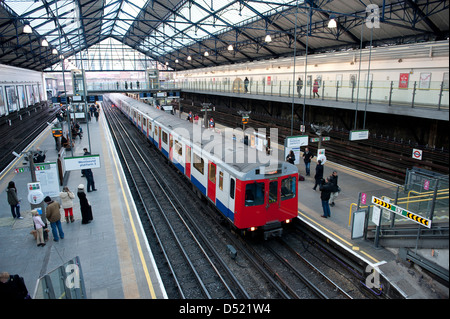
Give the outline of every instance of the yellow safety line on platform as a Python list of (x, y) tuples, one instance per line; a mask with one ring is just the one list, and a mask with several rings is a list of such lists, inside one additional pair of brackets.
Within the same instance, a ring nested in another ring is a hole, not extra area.
[[(303, 217), (306, 218), (312, 222), (316, 225), (323, 229), (328, 233), (332, 235), (341, 241), (349, 246), (352, 250), (356, 250), (367, 256), (367, 257), (371, 259), (376, 263), (380, 262), (378, 260), (362, 250), (359, 249), (359, 247), (355, 246), (340, 236), (331, 231), (327, 228), (317, 222), (305, 214), (300, 211), (297, 212)], [(355, 247), (357, 249), (352, 249)]]
[[(119, 169), (117, 164), (116, 157), (112, 156), (116, 170), (119, 181), (120, 186), (127, 210), (128, 215), (137, 247), (142, 266), (144, 271), (147, 282), (152, 299), (156, 299), (156, 295), (153, 287), (149, 272), (147, 266), (145, 258), (143, 254), (139, 238), (136, 229), (134, 221), (125, 192)], [(112, 155), (113, 153), (114, 155), (112, 145), (109, 139), (109, 144)]]

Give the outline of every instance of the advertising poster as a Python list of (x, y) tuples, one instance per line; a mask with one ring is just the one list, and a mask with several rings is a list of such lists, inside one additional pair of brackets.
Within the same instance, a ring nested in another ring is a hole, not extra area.
[(408, 88), (409, 78), (409, 73), (400, 73), (399, 86), (400, 89), (406, 89)]

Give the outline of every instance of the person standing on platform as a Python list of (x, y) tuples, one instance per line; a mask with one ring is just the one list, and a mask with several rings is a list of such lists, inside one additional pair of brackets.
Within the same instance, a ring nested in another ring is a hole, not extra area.
[(84, 185), (80, 184), (78, 187), (77, 195), (80, 201), (80, 206), (82, 218), (82, 224), (86, 224), (90, 223), (93, 219), (91, 206), (90, 205), (86, 196), (86, 194), (84, 191)]
[(70, 215), (70, 220), (73, 224), (74, 220), (73, 213), (73, 200), (76, 196), (71, 192), (67, 186), (64, 186), (62, 192), (60, 192), (60, 197), (63, 210), (64, 208), (66, 222), (69, 223), (69, 217)]
[(7, 188), (6, 193), (7, 191), (7, 199), (10, 206), (12, 215), (14, 219), (23, 219), (20, 214), (20, 201), (17, 195), (17, 190), (14, 182), (10, 181)]
[(331, 207), (335, 206), (334, 199), (337, 198), (338, 194), (339, 194), (338, 177), (337, 171), (333, 171), (331, 177), (330, 175), (330, 180), (332, 187), (331, 191), (330, 198), (329, 202)]
[(296, 161), (295, 155), (293, 151), (294, 150), (291, 150), (286, 158), (286, 161), (290, 163), (291, 164), (295, 165), (295, 159)]
[(44, 236), (43, 231), (44, 233), (44, 228), (43, 228), (45, 225), (40, 216), (37, 210), (32, 210), (31, 212), (34, 224), (37, 234), (36, 239), (38, 248), (40, 246), (45, 246)]
[(311, 151), (310, 151), (308, 147), (307, 148), (306, 146), (305, 151), (302, 156), (304, 160), (306, 172), (306, 176), (310, 176), (310, 166), (311, 160), (314, 156)]
[(248, 93), (248, 87), (249, 81), (247, 76), (244, 81), (244, 85), (245, 93)]
[(98, 190), (95, 188), (95, 184), (93, 174), (91, 169), (85, 169), (84, 172), (84, 174), (87, 180), (87, 192), (96, 191)]
[(313, 190), (316, 190), (316, 187), (321, 184), (320, 183), (323, 178), (323, 173), (324, 167), (323, 169), (322, 161), (320, 160), (318, 160), (318, 164), (316, 166), (316, 172), (314, 177), (315, 179), (315, 184), (313, 188)]
[(0, 275), (0, 300), (5, 301), (3, 300), (19, 299), (17, 300), (26, 299), (31, 299), (25, 284), (24, 279), (17, 274), (15, 275), (11, 275), (7, 272), (2, 272)]
[[(59, 241), (59, 238), (64, 239), (64, 234), (61, 223), (60, 218), (61, 220), (60, 207), (59, 203), (54, 201), (48, 196), (44, 197), (44, 201), (47, 205), (46, 212), (46, 216), (51, 226), (52, 232), (54, 239), (55, 243)], [(58, 235), (59, 232), (59, 237)]]
[(323, 183), (320, 184), (319, 188), (321, 192), (321, 198), (323, 210), (323, 215), (320, 217), (327, 218), (331, 217), (331, 213), (329, 203), (330, 195), (332, 191), (333, 186), (330, 181), (330, 177), (327, 177), (327, 180)]
[(298, 96), (300, 99), (301, 95), (301, 91), (303, 87), (303, 82), (301, 78), (299, 76), (297, 83), (296, 82), (297, 88)]
[(319, 93), (318, 95), (319, 85), (318, 80), (315, 80), (313, 86), (313, 98), (315, 98), (316, 94), (318, 98), (320, 98)]

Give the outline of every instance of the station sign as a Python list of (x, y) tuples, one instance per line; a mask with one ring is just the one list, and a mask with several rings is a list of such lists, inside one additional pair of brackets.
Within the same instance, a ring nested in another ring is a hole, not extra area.
[(361, 140), (367, 140), (369, 137), (369, 130), (351, 130), (349, 134), (349, 139), (350, 141)]
[(66, 171), (79, 170), (85, 169), (100, 168), (100, 156), (98, 155), (87, 155), (87, 156), (65, 157), (64, 159), (64, 163)]
[(403, 209), (404, 208), (389, 203), (374, 196), (372, 196), (372, 203), (376, 205), (380, 206), (392, 212), (402, 216), (428, 228), (431, 228), (431, 220), (427, 219), (407, 210)]

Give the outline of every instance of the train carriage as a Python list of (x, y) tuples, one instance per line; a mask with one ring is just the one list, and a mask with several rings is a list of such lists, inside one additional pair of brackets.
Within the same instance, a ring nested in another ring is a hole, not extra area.
[(251, 231), (262, 230), (266, 239), (270, 235), (281, 235), (283, 223), (288, 223), (297, 216), (298, 204), (298, 169), (294, 165), (272, 158), (259, 157), (266, 153), (233, 140), (225, 134), (221, 135), (211, 130), (204, 130), (199, 126), (165, 113), (150, 106), (120, 94), (110, 94), (109, 99), (120, 108), (164, 155), (192, 184), (195, 190), (214, 205), (237, 229), (244, 231)]

